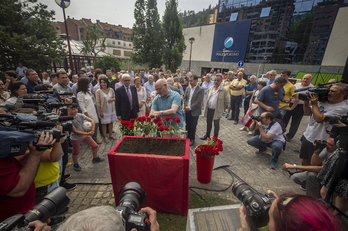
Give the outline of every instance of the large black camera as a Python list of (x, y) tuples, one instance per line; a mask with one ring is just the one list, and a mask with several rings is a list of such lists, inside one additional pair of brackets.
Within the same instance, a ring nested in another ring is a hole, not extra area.
[(328, 100), (328, 95), (330, 87), (312, 87), (308, 88), (309, 93), (299, 93), (299, 99), (305, 101), (310, 97), (310, 95), (314, 94), (318, 96), (318, 101), (319, 101), (323, 102)]
[(254, 120), (255, 120), (259, 122), (261, 122), (262, 119), (261, 116), (257, 116), (251, 115), (251, 119)]
[(139, 207), (145, 202), (146, 196), (145, 192), (138, 183), (134, 182), (129, 182), (118, 192), (119, 204), (116, 208), (116, 211), (119, 211), (126, 223), (126, 231), (130, 231), (131, 229), (135, 228), (139, 231), (144, 230), (150, 231), (150, 222), (147, 214), (141, 211), (138, 211)]
[(348, 115), (344, 115), (346, 116), (326, 116), (324, 119), (324, 121), (328, 122), (330, 124), (336, 124), (340, 121), (345, 124), (348, 125)]
[(244, 206), (246, 207), (247, 213), (246, 219), (249, 225), (253, 228), (259, 228), (268, 224), (269, 218), (268, 212), (275, 197), (271, 195), (267, 194), (263, 194), (259, 193), (248, 185), (248, 184), (243, 181), (240, 181), (233, 185), (232, 190), (234, 194), (239, 200), (243, 202)]
[(320, 148), (321, 150), (325, 148), (327, 144), (327, 141), (325, 140), (315, 140), (314, 142), (314, 146), (317, 150), (318, 149)]
[(0, 223), (0, 231), (9, 231), (14, 229), (18, 230), (29, 230), (28, 227), (29, 222), (37, 220), (44, 222), (50, 217), (55, 215), (64, 209), (69, 203), (70, 199), (66, 195), (66, 189), (62, 187), (58, 187), (55, 189), (46, 196), (44, 198), (40, 203), (36, 205), (29, 211), (25, 214), (18, 214), (11, 217)]

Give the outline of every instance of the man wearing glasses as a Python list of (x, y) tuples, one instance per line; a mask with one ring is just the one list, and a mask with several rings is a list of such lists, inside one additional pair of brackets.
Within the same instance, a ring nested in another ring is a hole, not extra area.
[(176, 92), (168, 89), (167, 83), (165, 79), (160, 79), (156, 82), (155, 87), (155, 89), (157, 93), (157, 94), (152, 103), (152, 105), (150, 115), (152, 117), (167, 117), (178, 118), (180, 119), (179, 126), (179, 127), (183, 128), (183, 114), (181, 108), (181, 99), (180, 94)]
[(250, 145), (258, 149), (255, 153), (260, 155), (266, 151), (268, 147), (272, 148), (272, 160), (270, 168), (274, 170), (277, 166), (278, 159), (282, 151), (284, 143), (285, 143), (285, 139), (283, 135), (283, 131), (281, 125), (277, 122), (274, 121), (274, 115), (270, 112), (263, 112), (260, 117), (261, 121), (256, 121), (252, 124), (250, 128), (251, 130), (258, 129), (261, 135), (257, 135), (248, 139), (247, 142)]
[(137, 114), (139, 111), (139, 106), (137, 92), (135, 87), (131, 85), (131, 77), (127, 74), (123, 74), (122, 76), (122, 80), (123, 86), (118, 87), (115, 91), (115, 97), (116, 115), (118, 120), (128, 120), (133, 118), (133, 119), (137, 118)]

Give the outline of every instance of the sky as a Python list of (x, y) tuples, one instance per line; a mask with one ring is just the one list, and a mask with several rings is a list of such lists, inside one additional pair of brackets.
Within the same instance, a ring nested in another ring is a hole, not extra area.
[[(90, 19), (95, 23), (97, 19), (102, 22), (106, 22), (110, 24), (119, 25), (126, 27), (132, 28), (134, 23), (134, 8), (135, 0), (70, 0), (70, 6), (66, 10), (66, 16), (77, 19), (86, 18)], [(211, 3), (212, 8), (213, 7), (218, 4), (219, 0), (178, 0), (178, 11), (181, 12), (185, 10), (193, 10), (196, 12), (203, 10), (203, 8), (207, 9)], [(40, 0), (38, 1), (46, 5), (47, 5), (49, 10), (54, 10), (56, 14), (55, 17), (55, 21), (63, 21), (63, 13), (61, 8), (56, 4), (55, 0)], [(166, 0), (157, 0), (157, 5), (158, 11), (160, 15), (160, 19), (162, 20), (165, 8), (165, 4)]]

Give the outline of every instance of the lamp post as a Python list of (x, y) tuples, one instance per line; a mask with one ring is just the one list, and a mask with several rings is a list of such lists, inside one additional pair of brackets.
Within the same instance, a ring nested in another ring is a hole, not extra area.
[(222, 65), (221, 73), (223, 74), (224, 63), (225, 57), (225, 53), (227, 49), (224, 47), (223, 50)]
[(70, 0), (55, 0), (55, 1), (59, 7), (61, 7), (63, 11), (64, 23), (65, 24), (66, 36), (68, 48), (69, 56), (69, 60), (71, 72), (73, 74), (75, 74), (74, 66), (72, 58), (70, 43), (70, 39), (69, 36), (67, 23), (66, 19), (65, 8), (69, 7), (70, 3)]
[(192, 44), (194, 43), (195, 39), (196, 38), (192, 37), (190, 39), (189, 37), (190, 47), (190, 51), (189, 66), (189, 72), (191, 69), (191, 62), (192, 48)]

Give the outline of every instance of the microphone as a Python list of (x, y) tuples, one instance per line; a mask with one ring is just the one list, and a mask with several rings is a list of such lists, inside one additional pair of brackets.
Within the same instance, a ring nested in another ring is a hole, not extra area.
[(303, 88), (295, 89), (294, 91), (295, 93), (308, 90), (309, 88), (310, 87), (305, 87)]

